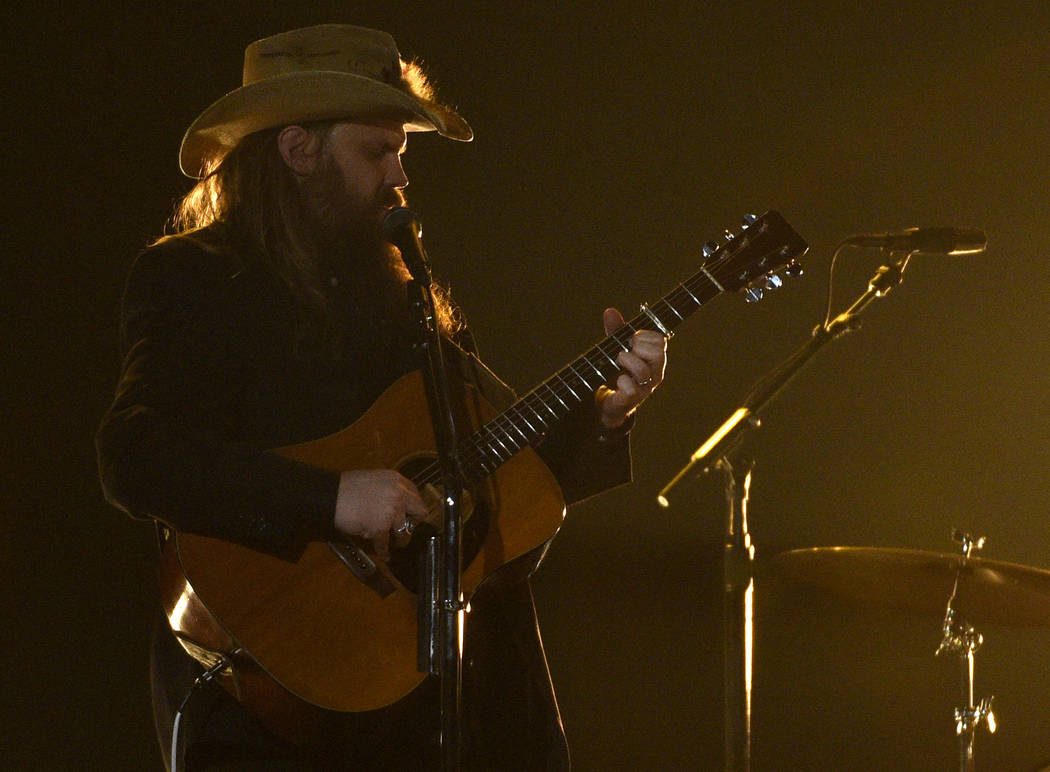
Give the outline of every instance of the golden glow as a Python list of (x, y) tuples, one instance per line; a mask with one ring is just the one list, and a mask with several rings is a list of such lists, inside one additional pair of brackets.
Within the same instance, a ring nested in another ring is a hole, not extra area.
[(750, 415), (750, 411), (746, 408), (738, 408), (730, 417), (691, 457), (693, 461), (699, 460), (703, 458), (736, 426)]
[(752, 663), (753, 641), (753, 603), (754, 583), (751, 579), (745, 592), (745, 701), (745, 708), (747, 715), (751, 716), (752, 692)]
[(710, 454), (711, 450), (717, 446), (736, 426), (751, 416), (750, 410), (742, 407), (737, 409), (705, 443), (692, 454), (689, 465), (678, 472), (675, 476), (658, 494), (657, 501), (661, 507), (667, 508), (670, 504), (666, 494), (691, 470), (692, 466)]
[[(458, 612), (458, 622), (457, 626), (458, 630), (458, 649), (460, 658), (462, 658), (464, 647), (464, 637), (466, 622), (466, 614), (469, 609), (469, 604)], [(460, 598), (462, 601), (462, 596)]]
[(173, 630), (180, 631), (184, 629), (182, 622), (188, 610), (190, 601), (190, 591), (187, 585), (171, 612), (169, 616), (169, 624)]

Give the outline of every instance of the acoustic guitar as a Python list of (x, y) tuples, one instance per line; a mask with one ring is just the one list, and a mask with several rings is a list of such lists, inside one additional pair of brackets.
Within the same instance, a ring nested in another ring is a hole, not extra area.
[[(319, 708), (343, 712), (367, 711), (390, 705), (413, 690), (426, 676), (417, 670), (417, 570), (421, 540), (419, 528), (411, 542), (395, 549), (389, 562), (374, 558), (361, 542), (310, 543), (295, 559), (282, 559), (236, 544), (188, 533), (174, 532), (161, 553), (162, 602), (172, 629), (185, 648), (205, 665), (226, 664), (225, 686), (249, 708), (280, 691)], [(472, 482), (463, 533), (462, 589), (467, 600), (511, 562), (545, 544), (557, 533), (566, 511), (556, 478), (532, 448), (547, 431), (619, 372), (615, 355), (628, 348), (634, 331), (649, 328), (670, 336), (684, 319), (722, 292), (741, 291), (753, 300), (782, 283), (781, 275), (802, 273), (797, 260), (808, 246), (776, 211), (758, 217), (747, 216), (742, 230), (719, 245), (708, 241), (699, 270), (613, 333), (499, 413), (471, 385), (458, 382), (449, 387), (457, 404), (462, 467)], [(358, 421), (334, 435), (275, 451), (287, 457), (333, 471), (390, 467), (401, 472), (438, 504), (435, 488), (440, 479), (422, 375), (413, 371), (392, 384)], [(440, 506), (434, 505), (433, 523), (440, 524)]]

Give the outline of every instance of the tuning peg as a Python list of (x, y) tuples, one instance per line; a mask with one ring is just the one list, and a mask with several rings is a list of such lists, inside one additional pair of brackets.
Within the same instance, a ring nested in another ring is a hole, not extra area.
[(791, 260), (785, 267), (783, 270), (786, 275), (791, 278), (796, 278), (801, 277), (804, 273), (804, 269), (802, 265), (795, 260)]
[(724, 235), (726, 239), (730, 241), (734, 239), (736, 237), (735, 236), (730, 230), (726, 229), (724, 231)]
[(716, 252), (718, 247), (716, 242), (712, 241), (708, 241), (703, 245), (702, 249), (702, 253), (705, 258), (711, 256)]
[(773, 289), (777, 289), (783, 286), (783, 281), (778, 274), (774, 273), (766, 277), (763, 282), (763, 287), (768, 290)]
[(746, 302), (752, 303), (759, 302), (763, 297), (763, 289), (758, 287), (749, 287), (744, 292)]
[(758, 219), (756, 215), (752, 213), (749, 213), (744, 215), (742, 222), (743, 226), (745, 229), (754, 223)]

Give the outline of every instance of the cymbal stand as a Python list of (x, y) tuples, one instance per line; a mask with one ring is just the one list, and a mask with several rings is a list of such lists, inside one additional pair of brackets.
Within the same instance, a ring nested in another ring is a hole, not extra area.
[(977, 727), (984, 722), (989, 733), (996, 733), (997, 723), (993, 708), (994, 697), (988, 696), (974, 703), (974, 655), (983, 643), (983, 635), (958, 618), (954, 607), (961, 573), (965, 567), (973, 551), (983, 549), (985, 537), (972, 538), (970, 534), (954, 529), (952, 538), (962, 545), (963, 559), (956, 570), (955, 581), (947, 606), (942, 628), (943, 637), (934, 656), (944, 653), (960, 655), (961, 668), (961, 691), (965, 705), (954, 709), (955, 731), (958, 739), (960, 772), (971, 772), (975, 769), (974, 744)]

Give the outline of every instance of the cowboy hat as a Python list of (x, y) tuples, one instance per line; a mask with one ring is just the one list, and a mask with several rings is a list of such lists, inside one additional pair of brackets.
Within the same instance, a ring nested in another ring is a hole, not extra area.
[(393, 117), (404, 120), (406, 131), (435, 131), (454, 140), (469, 141), (474, 135), (467, 122), (452, 110), (436, 102), (418, 66), (402, 61), (393, 38), (385, 32), (349, 25), (327, 24), (289, 31), (251, 43), (245, 50), (243, 85), (215, 101), (190, 126), (181, 142), (180, 167), (188, 177), (201, 177), (205, 164), (221, 158), (248, 134), (276, 126), (313, 121), (361, 117)]

